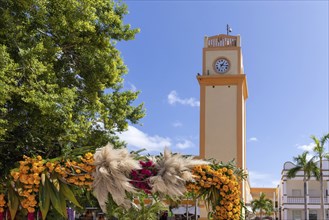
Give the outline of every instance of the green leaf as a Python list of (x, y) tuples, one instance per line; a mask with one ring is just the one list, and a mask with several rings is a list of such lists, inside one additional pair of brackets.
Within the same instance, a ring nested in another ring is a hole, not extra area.
[(65, 217), (66, 215), (66, 210), (63, 214), (62, 207), (61, 203), (65, 202), (65, 198), (63, 202), (61, 199), (62, 199), (60, 195), (59, 191), (57, 191), (56, 187), (52, 184), (48, 178), (46, 178), (45, 185), (49, 185), (49, 188), (50, 200), (53, 206), (58, 213)]
[(50, 202), (50, 188), (49, 181), (46, 181), (49, 183), (45, 183), (44, 187), (43, 184), (40, 184), (39, 193), (39, 207), (42, 214), (42, 219), (45, 220), (47, 216), (48, 210), (49, 212)]
[(75, 197), (73, 192), (72, 191), (69, 186), (61, 181), (60, 182), (60, 193), (67, 199), (75, 205), (80, 208), (83, 208), (79, 203)]
[(65, 219), (67, 219), (68, 215), (67, 217), (67, 211), (66, 202), (64, 194), (60, 192), (60, 198), (61, 204), (60, 202), (62, 214), (64, 214)]
[(14, 191), (12, 187), (9, 187), (8, 191), (8, 195), (9, 199), (8, 205), (12, 220), (13, 219), (15, 219), (16, 213), (18, 209), (19, 204), (19, 200), (18, 196), (15, 191)]

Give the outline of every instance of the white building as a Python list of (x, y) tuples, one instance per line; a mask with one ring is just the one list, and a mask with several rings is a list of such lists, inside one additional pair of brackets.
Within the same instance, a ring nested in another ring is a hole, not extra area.
[[(287, 176), (288, 171), (295, 166), (292, 162), (286, 162), (283, 167), (281, 181), (279, 187), (278, 185), (279, 191), (278, 201), (279, 205), (279, 219), (284, 220), (300, 220), (304, 219), (304, 187), (303, 180), (304, 176), (303, 171), (297, 172), (296, 177), (289, 179)], [(310, 220), (322, 220), (320, 217), (320, 195), (321, 197), (320, 188), (320, 183), (315, 177), (311, 177), (307, 184), (306, 190), (307, 208), (307, 212)], [(329, 198), (328, 192), (329, 188), (329, 163), (327, 160), (323, 162), (324, 195), (325, 211), (327, 218), (325, 219), (329, 219), (329, 202), (328, 204)], [(319, 167), (319, 161), (318, 164)]]

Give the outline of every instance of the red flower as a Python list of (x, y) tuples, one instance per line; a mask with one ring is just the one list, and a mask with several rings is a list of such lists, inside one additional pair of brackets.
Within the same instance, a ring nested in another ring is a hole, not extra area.
[(142, 190), (146, 193), (150, 194), (152, 189), (149, 184), (149, 178), (157, 174), (157, 169), (156, 171), (155, 164), (150, 160), (146, 161), (140, 161), (141, 166), (142, 164), (142, 169), (137, 170), (133, 170), (130, 175), (131, 180), (133, 180), (129, 182), (135, 187)]

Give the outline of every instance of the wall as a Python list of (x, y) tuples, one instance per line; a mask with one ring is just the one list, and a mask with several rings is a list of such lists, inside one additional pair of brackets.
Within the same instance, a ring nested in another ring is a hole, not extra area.
[(237, 159), (237, 123), (236, 119), (237, 111), (237, 88), (236, 84), (231, 86), (206, 86), (205, 107), (205, 146), (207, 146), (205, 150), (205, 154), (206, 158), (215, 158), (219, 161), (227, 162), (233, 159)]

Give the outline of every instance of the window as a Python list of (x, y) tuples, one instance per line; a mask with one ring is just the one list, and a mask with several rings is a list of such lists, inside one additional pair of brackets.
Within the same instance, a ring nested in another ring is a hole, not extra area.
[(315, 210), (310, 210), (309, 213), (309, 220), (317, 220), (317, 211)]
[(292, 196), (294, 196), (298, 197), (302, 196), (301, 193), (301, 189), (292, 189)]
[(302, 219), (301, 216), (301, 210), (293, 210), (292, 213), (293, 211), (292, 215), (293, 213), (293, 220), (301, 220)]

